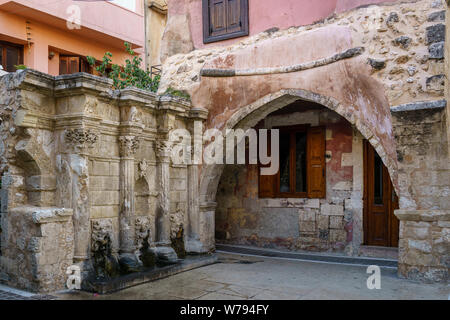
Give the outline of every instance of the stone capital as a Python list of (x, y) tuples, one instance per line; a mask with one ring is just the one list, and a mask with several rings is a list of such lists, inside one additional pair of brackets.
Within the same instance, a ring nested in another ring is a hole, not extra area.
[(160, 140), (155, 142), (155, 149), (156, 157), (162, 162), (168, 162), (170, 161), (171, 149), (171, 145), (169, 141), (164, 141)]
[(119, 139), (120, 153), (121, 157), (133, 157), (139, 148), (140, 142), (139, 138), (135, 136), (120, 136)]
[(78, 128), (70, 129), (66, 130), (64, 135), (65, 141), (72, 150), (76, 152), (84, 151), (89, 148), (92, 148), (98, 139), (98, 134), (90, 129)]

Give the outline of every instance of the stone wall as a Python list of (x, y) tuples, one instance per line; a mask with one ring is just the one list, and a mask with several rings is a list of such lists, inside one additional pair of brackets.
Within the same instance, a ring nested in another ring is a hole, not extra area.
[[(318, 42), (310, 43), (305, 51), (293, 50), (296, 42), (302, 40), (303, 45), (319, 34), (313, 32), (323, 30), (335, 37), (340, 33), (347, 33), (354, 47), (364, 47), (363, 60), (371, 66), (371, 77), (381, 82), (391, 105), (396, 105), (413, 101), (418, 101), (442, 97), (444, 93), (444, 85), (441, 79), (444, 73), (445, 5), (441, 0), (420, 0), (416, 1), (399, 1), (393, 4), (386, 3), (368, 6), (337, 14), (317, 23), (306, 26), (293, 27), (283, 30), (274, 29), (245, 38), (237, 43), (223, 47), (220, 42), (215, 46), (171, 56), (164, 63), (161, 92), (165, 91), (168, 86), (182, 90), (187, 90), (193, 97), (200, 93), (199, 87), (205, 85), (205, 80), (200, 77), (200, 69), (209, 67), (245, 69), (259, 67), (269, 67), (277, 64), (276, 52), (283, 52), (278, 65), (287, 66), (291, 60), (297, 62), (314, 60), (314, 56), (321, 58), (326, 57), (325, 45)], [(242, 55), (248, 51), (254, 56), (247, 60)], [(344, 47), (344, 39), (340, 39), (340, 50)], [(310, 35), (309, 38), (298, 38), (301, 34)], [(326, 43), (329, 47), (333, 41)]]
[[(189, 166), (172, 164), (170, 134), (175, 129), (192, 129), (194, 121), (204, 121), (207, 112), (199, 108), (192, 109), (189, 101), (155, 94), (137, 89), (113, 90), (111, 80), (86, 74), (78, 74), (53, 77), (31, 70), (6, 75), (0, 78), (0, 135), (1, 219), (0, 266), (2, 282), (34, 291), (47, 291), (63, 289), (67, 278), (66, 269), (73, 264), (81, 268), (83, 279), (103, 273), (96, 264), (98, 255), (108, 253), (108, 259), (116, 260), (123, 270), (144, 264), (140, 259), (140, 249), (145, 246), (153, 247), (156, 255), (161, 255), (168, 259), (176, 256), (172, 246), (174, 240), (183, 243), (198, 238), (198, 205), (187, 206), (196, 198), (194, 175), (188, 176)], [(208, 252), (209, 248), (197, 244), (193, 251), (200, 253)], [(195, 187), (188, 195), (188, 184)]]
[(449, 226), (450, 212), (450, 164), (448, 150), (446, 100), (424, 103), (414, 103), (393, 107), (394, 131), (396, 135), (399, 170), (400, 189), (409, 191), (415, 201), (415, 210), (396, 210), (396, 215), (400, 220), (399, 265), (399, 275), (411, 279), (430, 281), (447, 281), (450, 264), (449, 254), (450, 250)]
[[(305, 111), (299, 106), (295, 112), (270, 115), (263, 120), (264, 128), (301, 124), (320, 125), (326, 127), (326, 184), (327, 190), (325, 199), (260, 199), (258, 195), (258, 165), (230, 165), (225, 167), (218, 187), (216, 217), (216, 239), (230, 243), (252, 245), (267, 247), (284, 247), (293, 250), (299, 249), (316, 250), (343, 250), (349, 243), (351, 248), (353, 232), (353, 209), (351, 205), (353, 189), (353, 157), (352, 149), (353, 129), (347, 121), (335, 113), (310, 102), (309, 106), (316, 106), (313, 110)], [(354, 182), (362, 185), (362, 180)], [(358, 212), (354, 212), (357, 221)], [(354, 156), (362, 157), (362, 153)], [(308, 102), (303, 105), (308, 106)]]
[(401, 221), (400, 228), (399, 259), (399, 275), (402, 277), (417, 280), (423, 280), (429, 282), (442, 281), (444, 282), (448, 280), (450, 264), (450, 210), (418, 210), (414, 211), (400, 210), (395, 213)]
[[(252, 127), (270, 113), (299, 99), (316, 102), (334, 111), (346, 119), (354, 127), (353, 150), (362, 150), (362, 139), (367, 139), (380, 156), (388, 169), (399, 198), (400, 208), (404, 210), (448, 210), (448, 197), (448, 147), (448, 119), (444, 117), (445, 107), (446, 74), (445, 67), (445, 23), (448, 1), (434, 0), (413, 0), (384, 2), (365, 6), (337, 13), (311, 25), (295, 26), (282, 30), (274, 26), (266, 31), (243, 38), (210, 44), (201, 50), (194, 47), (188, 21), (199, 14), (199, 7), (181, 1), (169, 8), (168, 29), (184, 40), (170, 47), (170, 35), (162, 41), (174, 51), (166, 50), (160, 92), (164, 92), (169, 87), (189, 92), (193, 105), (209, 110), (206, 128), (228, 129)], [(203, 166), (201, 170), (200, 197), (201, 204), (210, 215), (216, 208), (216, 196), (223, 166)], [(350, 206), (353, 212), (353, 248), (362, 243), (362, 186), (353, 182)], [(250, 181), (249, 194), (254, 195), (255, 190), (251, 187), (254, 175), (250, 169), (227, 168), (225, 176), (232, 177), (232, 173)], [(252, 225), (254, 219), (241, 209), (252, 207), (251, 201), (246, 205), (235, 205), (237, 220)], [(353, 177), (362, 182), (362, 157), (354, 158)], [(210, 217), (201, 235), (206, 235), (215, 221)], [(430, 111), (428, 105), (437, 105), (443, 112)], [(302, 221), (308, 222), (313, 214), (305, 214)], [(294, 209), (281, 208), (294, 217)], [(406, 241), (400, 241), (400, 251), (404, 250)], [(412, 105), (420, 105), (405, 113)], [(222, 225), (218, 225), (219, 231), (225, 231)], [(401, 254), (400, 266), (404, 264)], [(218, 207), (221, 217), (223, 209)], [(400, 267), (400, 274), (406, 275)], [(232, 182), (231, 186), (241, 186)], [(420, 274), (425, 269), (418, 268)]]

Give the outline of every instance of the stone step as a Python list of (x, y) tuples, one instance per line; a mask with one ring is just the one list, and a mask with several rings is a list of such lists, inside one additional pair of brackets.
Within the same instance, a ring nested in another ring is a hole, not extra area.
[(380, 258), (347, 256), (342, 254), (326, 253), (310, 253), (298, 252), (284, 251), (262, 248), (243, 246), (224, 244), (216, 244), (216, 252), (231, 253), (245, 255), (249, 255), (274, 258), (281, 258), (305, 261), (328, 263), (341, 264), (356, 265), (363, 266), (376, 265), (380, 267), (393, 269), (397, 268), (397, 259), (390, 259)]
[(391, 247), (369, 246), (361, 246), (360, 249), (360, 256), (367, 257), (377, 258), (390, 259), (397, 260), (398, 258), (398, 248)]
[(164, 278), (183, 272), (209, 265), (216, 263), (218, 259), (214, 253), (210, 255), (187, 256), (185, 259), (180, 259), (177, 264), (167, 266), (148, 270), (149, 271), (138, 272), (122, 276), (106, 281), (90, 281), (88, 287), (83, 288), (83, 291), (87, 291), (102, 294), (108, 294), (145, 283), (158, 280)]

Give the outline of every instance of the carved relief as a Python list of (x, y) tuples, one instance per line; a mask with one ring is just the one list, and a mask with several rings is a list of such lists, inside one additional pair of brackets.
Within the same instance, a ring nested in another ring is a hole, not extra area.
[(169, 157), (171, 152), (172, 147), (170, 142), (168, 141), (158, 140), (157, 142), (156, 140), (155, 146), (156, 156), (161, 160)]
[(132, 107), (130, 111), (129, 121), (132, 122), (136, 122), (141, 123), (142, 121), (142, 114), (136, 107)]
[(113, 228), (111, 219), (105, 219), (103, 220), (97, 220), (92, 222), (92, 231), (91, 236), (94, 268), (96, 273), (97, 278), (108, 278), (116, 276), (119, 274), (119, 266), (116, 258), (112, 252), (112, 248)]
[(148, 217), (137, 217), (135, 221), (136, 243), (136, 247), (139, 251), (143, 246), (147, 245), (150, 245), (151, 233), (151, 226), (150, 221)]
[(88, 113), (93, 114), (96, 109), (97, 109), (98, 103), (96, 99), (91, 98), (87, 98), (86, 100), (85, 107), (85, 111)]
[(148, 167), (148, 163), (144, 158), (138, 165), (138, 172), (139, 178), (147, 178), (148, 172), (147, 174)]
[(137, 151), (139, 147), (140, 143), (140, 141), (138, 137), (132, 136), (121, 136), (120, 138), (119, 136), (120, 149), (120, 153), (122, 157), (132, 157)]
[(98, 139), (98, 134), (93, 131), (94, 130), (88, 129), (80, 129), (69, 129), (65, 131), (65, 140), (68, 145), (72, 147), (75, 151), (79, 151), (86, 148), (92, 148)]

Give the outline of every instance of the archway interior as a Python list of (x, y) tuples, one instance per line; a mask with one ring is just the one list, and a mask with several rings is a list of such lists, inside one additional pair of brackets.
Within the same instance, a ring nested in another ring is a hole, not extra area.
[[(228, 165), (224, 166), (216, 194), (215, 232), (216, 242), (274, 248), (287, 248), (293, 250), (310, 250), (319, 251), (328, 250), (356, 252), (364, 241), (363, 230), (363, 189), (364, 185), (363, 160), (363, 136), (344, 118), (335, 112), (317, 103), (301, 100), (297, 100), (269, 114), (257, 123), (254, 129), (280, 129), (280, 169), (278, 174), (272, 178), (272, 193), (261, 193), (263, 187), (259, 165)], [(317, 144), (317, 140), (306, 138), (309, 129), (323, 128), (324, 176), (323, 194), (317, 193), (308, 193), (311, 176), (315, 174), (307, 162), (312, 159), (308, 154), (313, 144)]]

